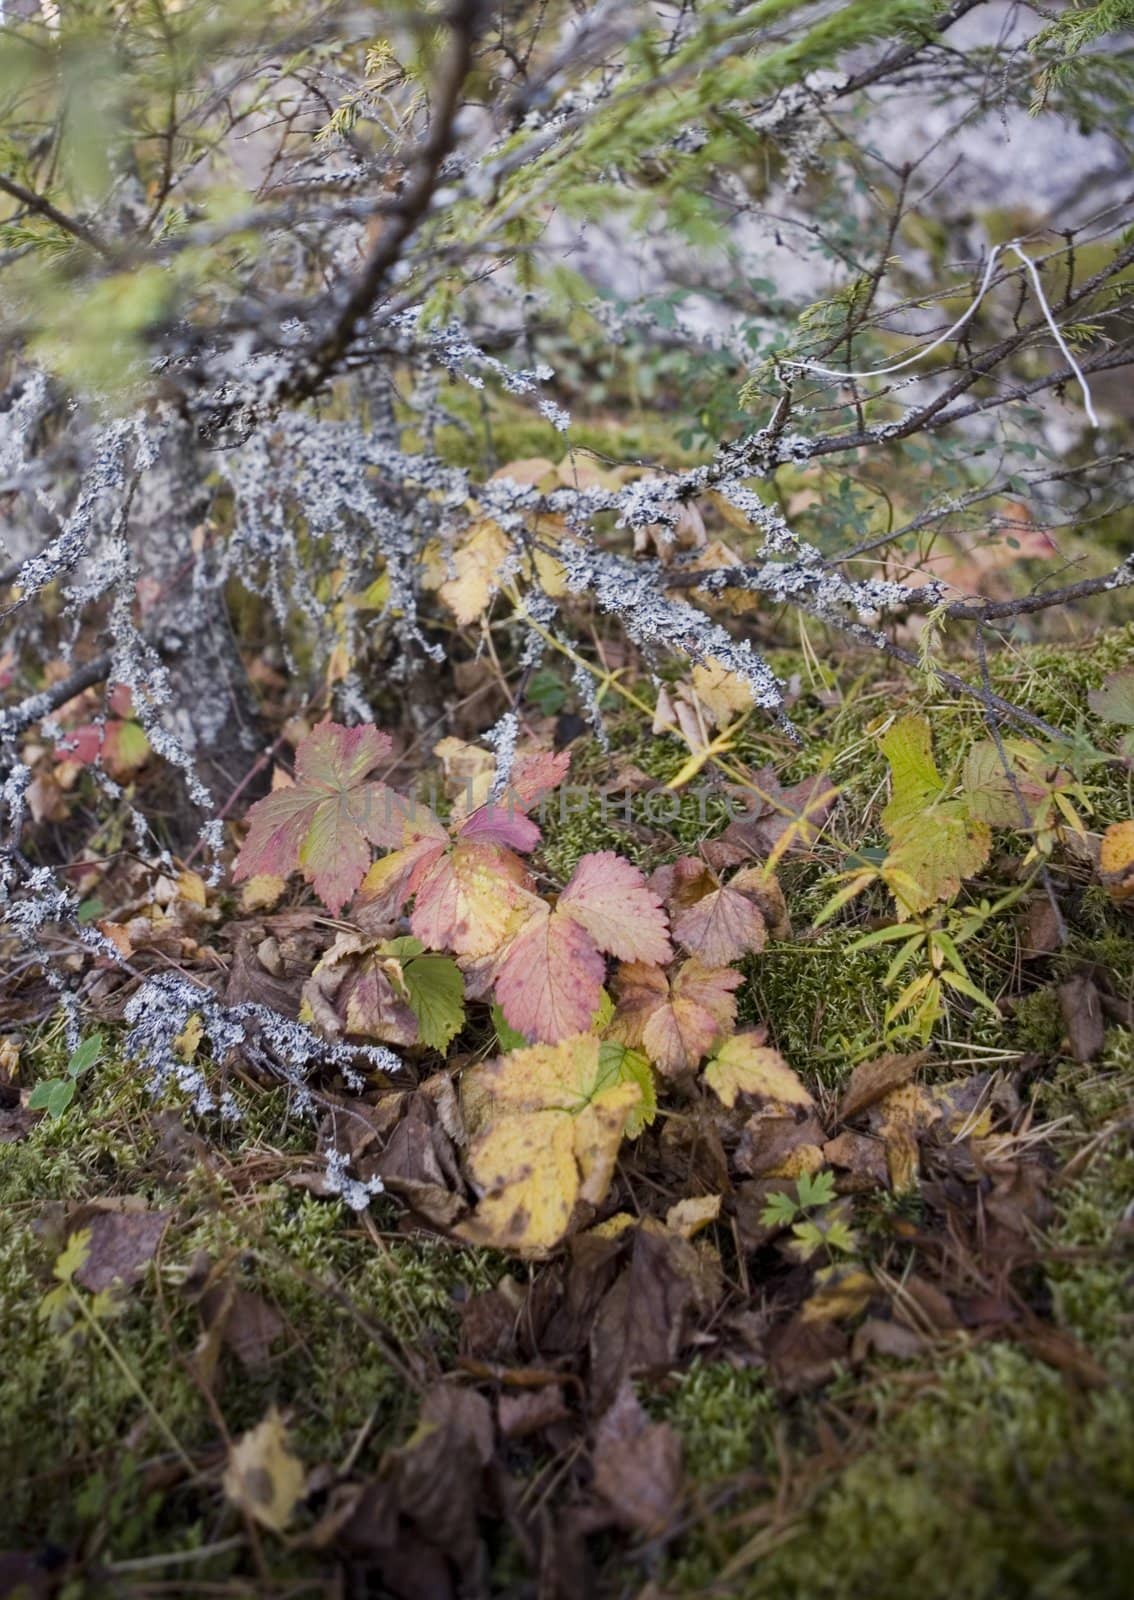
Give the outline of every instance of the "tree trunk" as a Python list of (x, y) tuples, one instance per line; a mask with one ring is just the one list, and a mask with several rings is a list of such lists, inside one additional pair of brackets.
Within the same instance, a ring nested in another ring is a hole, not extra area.
[(232, 629), (223, 589), (218, 583), (204, 535), (211, 494), (207, 481), (207, 462), (190, 425), (179, 423), (167, 439), (159, 459), (144, 475), (133, 504), (131, 522), (132, 545), (141, 573), (143, 627), (162, 653), (172, 686), (172, 701), (162, 710), (165, 722), (191, 756), (198, 778), (211, 792), (215, 806), (222, 807), (247, 776), (265, 745), (255, 699)]

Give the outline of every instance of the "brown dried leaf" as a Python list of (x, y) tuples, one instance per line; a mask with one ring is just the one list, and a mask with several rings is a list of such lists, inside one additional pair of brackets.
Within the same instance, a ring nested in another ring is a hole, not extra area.
[(680, 1499), (683, 1473), (680, 1440), (668, 1423), (650, 1423), (628, 1382), (624, 1382), (597, 1429), (594, 1448), (595, 1490), (606, 1500), (623, 1526), (650, 1537), (661, 1535), (673, 1521)]
[(116, 1282), (129, 1287), (140, 1281), (157, 1250), (171, 1214), (169, 1210), (154, 1211), (138, 1209), (96, 1209), (84, 1206), (69, 1220), (69, 1232), (86, 1227), (90, 1235), (86, 1257), (74, 1273), (75, 1281), (93, 1294), (110, 1288)]
[(910, 1081), (917, 1070), (927, 1059), (928, 1052), (922, 1051), (910, 1054), (886, 1054), (858, 1064), (854, 1069), (838, 1109), (838, 1119), (844, 1122), (849, 1121), (893, 1090)]
[(1092, 979), (1085, 974), (1078, 974), (1060, 985), (1057, 992), (1071, 1055), (1079, 1063), (1088, 1063), (1101, 1053), (1105, 1040), (1105, 1027), (1099, 991)]

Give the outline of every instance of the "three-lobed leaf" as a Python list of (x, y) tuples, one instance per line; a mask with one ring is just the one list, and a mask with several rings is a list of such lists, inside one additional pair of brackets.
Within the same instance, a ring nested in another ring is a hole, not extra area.
[(552, 1043), (587, 1028), (599, 1003), (605, 972), (605, 953), (652, 968), (672, 958), (666, 916), (659, 900), (636, 866), (611, 851), (583, 855), (554, 909), (529, 896), (527, 920), (511, 938), (496, 967), (495, 994), (506, 1022), (528, 1039)]
[(460, 1097), (469, 1136), (468, 1173), (481, 1198), (474, 1214), (458, 1231), (471, 1241), (532, 1256), (544, 1255), (566, 1236), (579, 1202), (598, 1205), (607, 1193), (621, 1142), (633, 1113), (643, 1105), (642, 1084), (622, 1058), (616, 1063), (594, 1034), (577, 1034), (553, 1044), (541, 1044), (503, 1056), (464, 1072)]
[(381, 783), (366, 781), (367, 775), (391, 753), (390, 737), (369, 725), (350, 728), (326, 720), (315, 727), (296, 747), (295, 784), (274, 791), (249, 809), (249, 832), (235, 864), (235, 881), (262, 875), (283, 876), (300, 869), (329, 910), (337, 914), (357, 890), (372, 860), (369, 846), (401, 844), (408, 803)]

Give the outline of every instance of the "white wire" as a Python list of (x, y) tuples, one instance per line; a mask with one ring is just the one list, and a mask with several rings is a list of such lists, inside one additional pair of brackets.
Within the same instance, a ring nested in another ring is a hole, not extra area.
[(982, 281), (971, 305), (947, 330), (931, 343), (900, 361), (866, 371), (840, 371), (828, 368), (814, 361), (783, 361), (784, 365), (838, 379), (861, 380), (895, 373), (915, 364), (952, 339), (975, 314), (989, 288), (996, 263), (1002, 253), (1010, 251), (1016, 255), (1030, 274), (1043, 315), (1058, 346), (1081, 387), (1088, 418), (1094, 427), (1100, 426), (1086, 377), (1065, 342), (1048, 303), (1038, 272), (1033, 261), (1019, 246), (1018, 241), (1012, 240), (1006, 244), (994, 246), (989, 255)]

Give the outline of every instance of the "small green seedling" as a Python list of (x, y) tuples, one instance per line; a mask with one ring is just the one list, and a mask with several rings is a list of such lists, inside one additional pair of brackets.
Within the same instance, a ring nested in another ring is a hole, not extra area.
[(815, 1214), (832, 1203), (835, 1197), (834, 1177), (830, 1172), (824, 1171), (814, 1175), (804, 1173), (796, 1180), (796, 1196), (786, 1192), (771, 1195), (761, 1214), (761, 1223), (767, 1227), (792, 1227), (796, 1249), (801, 1259), (806, 1259), (820, 1249), (849, 1253), (855, 1248), (855, 1237), (845, 1220), (835, 1212), (827, 1217)]
[(96, 1033), (83, 1040), (72, 1054), (67, 1064), (65, 1076), (43, 1080), (36, 1085), (29, 1096), (28, 1108), (34, 1110), (46, 1110), (53, 1119), (61, 1117), (70, 1105), (77, 1091), (77, 1080), (100, 1059), (104, 1042), (103, 1035)]

